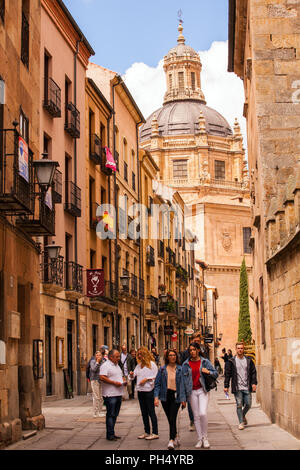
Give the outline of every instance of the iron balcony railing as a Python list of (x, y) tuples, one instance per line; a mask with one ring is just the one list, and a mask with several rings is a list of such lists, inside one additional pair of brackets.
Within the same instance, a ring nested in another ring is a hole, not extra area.
[(57, 286), (63, 287), (64, 270), (63, 267), (64, 267), (63, 260), (64, 260), (63, 256), (60, 256), (56, 259), (51, 259), (44, 253), (42, 256), (42, 262), (40, 266), (41, 268), (41, 273), (42, 283), (47, 284), (53, 284)]
[(105, 175), (110, 176), (112, 175), (113, 171), (111, 168), (106, 166), (107, 160), (105, 148), (102, 148), (101, 151), (101, 170)]
[(69, 102), (66, 107), (66, 113), (65, 130), (74, 138), (79, 138), (80, 136), (80, 113), (79, 111), (73, 103)]
[[(130, 280), (130, 275), (128, 270), (127, 269), (123, 269), (123, 276), (127, 276)], [(128, 285), (124, 285), (123, 287), (123, 291), (129, 293), (129, 282)]]
[(115, 305), (117, 301), (117, 295), (116, 286), (113, 282), (109, 281), (105, 281), (104, 286), (104, 291), (103, 295), (98, 297), (94, 297), (92, 300), (105, 302), (111, 305)]
[(144, 281), (143, 279), (139, 279), (139, 298), (142, 300), (146, 299), (145, 298), (145, 290)]
[(132, 273), (131, 280), (131, 295), (135, 297), (139, 296), (138, 295), (138, 287), (137, 276), (133, 274)]
[(160, 240), (158, 240), (158, 257), (162, 258), (163, 260), (164, 258), (164, 242)]
[(89, 148), (89, 154), (90, 160), (92, 160), (95, 164), (99, 164), (100, 166), (102, 159), (102, 143), (100, 137), (96, 134), (92, 134), (90, 135)]
[(170, 266), (176, 267), (176, 256), (175, 252), (168, 247), (166, 249), (168, 253), (167, 258), (167, 264), (172, 265)]
[(76, 263), (72, 261), (67, 261), (69, 262), (65, 262), (65, 290), (74, 291), (81, 293), (83, 292), (83, 267), (77, 263)]
[(62, 201), (62, 172), (57, 169), (56, 169), (54, 174), (53, 185), (53, 190), (52, 188), (53, 196), (53, 201), (55, 204), (63, 202)]
[(81, 189), (74, 183), (70, 181), (66, 181), (65, 184), (65, 202), (64, 207), (65, 211), (66, 211), (75, 217), (81, 217)]
[(146, 249), (146, 263), (150, 266), (155, 266), (155, 262), (154, 249), (152, 246), (148, 245)]
[(119, 154), (116, 150), (114, 153), (115, 157), (115, 159), (114, 157), (116, 164), (116, 168), (118, 172), (119, 170)]
[(96, 230), (98, 222), (101, 220), (101, 216), (97, 216), (97, 210), (99, 206), (99, 204), (94, 202), (92, 202), (90, 208), (90, 227), (91, 229)]
[(152, 296), (148, 296), (148, 303), (149, 301), (148, 309), (148, 313), (150, 313), (152, 315), (158, 315), (159, 313), (159, 307), (158, 298), (155, 297), (151, 295)]
[(33, 154), (28, 147), (27, 143), (23, 140), (16, 129), (2, 129), (0, 132), (0, 211), (7, 215), (28, 214), (32, 214), (34, 210), (33, 168)]
[(61, 90), (60, 88), (53, 79), (49, 77), (45, 77), (44, 84), (44, 99), (43, 106), (49, 113), (53, 117), (61, 117)]
[(52, 197), (47, 204), (47, 202), (44, 195), (40, 195), (38, 198), (38, 203), (35, 208), (34, 214), (30, 215), (23, 215), (19, 216), (16, 220), (16, 225), (29, 235), (32, 236), (55, 236), (55, 206)]

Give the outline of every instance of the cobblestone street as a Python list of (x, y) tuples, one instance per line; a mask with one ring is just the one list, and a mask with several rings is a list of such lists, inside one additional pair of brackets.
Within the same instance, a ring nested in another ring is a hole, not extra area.
[[(143, 432), (141, 415), (137, 399), (123, 401), (120, 414), (116, 426), (116, 434), (122, 437), (119, 441), (108, 442), (105, 437), (105, 418), (92, 418), (92, 400), (90, 396), (77, 396), (73, 399), (56, 401), (44, 403), (43, 410), (46, 421), (46, 428), (32, 437), (9, 446), (6, 450), (150, 450), (166, 450), (168, 442), (168, 424), (161, 405), (157, 411), (160, 439), (152, 441), (138, 440), (137, 436)], [(212, 450), (300, 450), (300, 441), (276, 425), (271, 423), (255, 401), (255, 394), (253, 398), (253, 406), (247, 416), (249, 425), (242, 431), (238, 431), (235, 402), (233, 396), (227, 401), (224, 396), (222, 384), (220, 380), (219, 389), (210, 393), (209, 414), (209, 432), (208, 436)], [(179, 431), (181, 443), (180, 450), (195, 450), (196, 439), (196, 432), (189, 432), (189, 422), (187, 410), (179, 411)]]

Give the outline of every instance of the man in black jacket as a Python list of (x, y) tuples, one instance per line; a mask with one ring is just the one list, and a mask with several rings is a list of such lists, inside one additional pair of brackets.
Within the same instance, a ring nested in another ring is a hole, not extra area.
[[(129, 378), (129, 376), (130, 372), (134, 370), (135, 366), (134, 364), (135, 364), (131, 355), (127, 352), (127, 348), (125, 344), (122, 347), (122, 349), (120, 357), (119, 365), (121, 368), (123, 375), (125, 378), (127, 382), (127, 389), (129, 397), (130, 398), (132, 398), (132, 394), (131, 385)], [(125, 399), (125, 397), (122, 398)]]
[(244, 355), (244, 345), (241, 341), (236, 344), (236, 356), (228, 360), (225, 370), (224, 388), (224, 392), (228, 394), (230, 379), (231, 381), (231, 388), (236, 400), (237, 408), (237, 413), (239, 421), (239, 429), (242, 430), (247, 423), (246, 417), (245, 416), (251, 407), (252, 401), (252, 392), (256, 392), (257, 380), (256, 369), (254, 363), (251, 358)]

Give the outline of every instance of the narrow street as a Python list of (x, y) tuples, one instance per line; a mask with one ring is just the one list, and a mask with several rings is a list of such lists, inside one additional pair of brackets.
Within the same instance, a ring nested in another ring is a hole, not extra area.
[[(88, 396), (77, 396), (73, 399), (43, 403), (43, 411), (46, 421), (46, 428), (30, 438), (18, 442), (6, 448), (6, 450), (146, 450), (166, 450), (168, 441), (168, 425), (161, 404), (157, 411), (160, 439), (152, 441), (138, 440), (137, 436), (143, 432), (143, 428), (139, 405), (137, 399), (123, 401), (120, 414), (116, 426), (116, 434), (122, 437), (119, 441), (108, 442), (105, 438), (105, 418), (92, 418), (92, 398)], [(218, 391), (210, 392), (209, 417), (209, 432), (208, 436), (212, 450), (300, 450), (300, 441), (276, 425), (271, 423), (255, 401), (255, 393), (253, 397), (253, 405), (247, 417), (249, 425), (242, 431), (238, 431), (235, 402), (233, 396), (227, 401), (224, 396), (221, 378)], [(187, 410), (179, 411), (179, 431), (181, 443), (180, 450), (195, 450), (196, 438), (196, 432), (189, 432), (189, 422)]]

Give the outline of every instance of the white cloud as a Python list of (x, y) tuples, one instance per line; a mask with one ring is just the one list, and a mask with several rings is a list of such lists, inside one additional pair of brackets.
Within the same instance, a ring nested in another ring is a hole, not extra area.
[[(242, 81), (233, 73), (227, 73), (228, 42), (213, 42), (209, 50), (205, 51), (199, 51), (202, 64), (202, 70), (201, 77), (202, 87), (208, 106), (214, 108), (224, 116), (232, 127), (236, 117), (238, 118), (244, 139), (244, 145), (246, 148), (246, 121), (243, 115), (244, 94)], [(143, 63), (134, 63), (125, 73), (123, 77), (125, 82), (145, 117), (146, 118), (154, 111), (162, 106), (163, 98), (166, 89), (165, 76), (163, 68), (163, 60), (161, 60), (156, 67), (151, 67)]]

